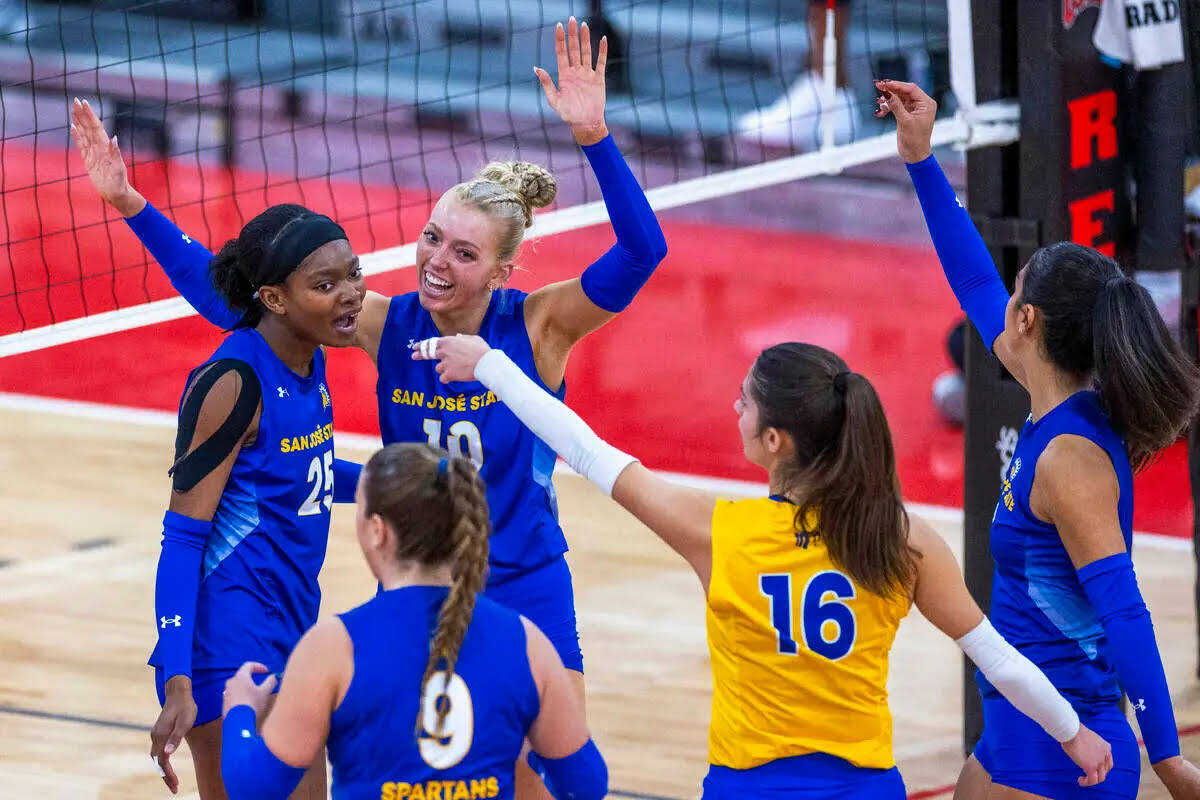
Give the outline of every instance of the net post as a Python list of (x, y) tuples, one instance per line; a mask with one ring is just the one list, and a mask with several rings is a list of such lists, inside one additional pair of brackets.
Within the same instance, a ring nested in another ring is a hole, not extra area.
[[(1095, 2), (1048, 3), (1043, 0), (972, 0), (977, 101), (1018, 96), (1021, 108), (1021, 139), (1016, 145), (971, 151), (968, 155), (968, 206), (978, 221), (1004, 282), (1011, 291), (1020, 268), (1040, 244), (1070, 239), (1120, 256), (1128, 252), (1131, 240), (1130, 205), (1124, 177), (1124, 151), (1119, 139), (1119, 72), (1103, 66), (1090, 38), (1099, 13)], [(966, 348), (967, 387), (964, 486), (965, 566), (967, 585), (982, 608), (988, 610), (991, 588), (990, 524), (1005, 468), (1030, 407), (1027, 393), (1010, 377), (974, 332)], [(964, 669), (964, 746), (969, 753), (983, 731), (982, 709), (970, 663)]]

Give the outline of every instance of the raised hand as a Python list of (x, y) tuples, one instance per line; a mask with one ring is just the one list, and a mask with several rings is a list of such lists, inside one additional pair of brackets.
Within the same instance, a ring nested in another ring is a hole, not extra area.
[(482, 356), (490, 350), (490, 346), (479, 336), (458, 334), (452, 337), (435, 337), (412, 344), (412, 360), (437, 360), (436, 370), (442, 383), (475, 381), (475, 368)]
[(578, 25), (575, 17), (571, 17), (565, 31), (561, 22), (555, 28), (555, 46), (558, 86), (544, 69), (535, 66), (534, 71), (544, 91), (549, 104), (570, 127), (578, 143), (582, 145), (596, 144), (608, 134), (604, 119), (606, 93), (605, 76), (608, 44), (606, 36), (600, 39), (594, 68), (589, 28), (587, 24)]
[(129, 184), (126, 166), (121, 155), (116, 136), (109, 137), (99, 119), (86, 100), (81, 101), (76, 97), (71, 108), (71, 136), (79, 151), (90, 179), (103, 200), (114, 206), (125, 217), (133, 216), (145, 206), (145, 199)]
[(882, 118), (891, 113), (897, 120), (897, 141), (899, 153), (906, 163), (916, 163), (924, 160), (931, 154), (931, 138), (938, 104), (914, 83), (887, 80), (875, 81), (875, 86), (882, 93), (876, 117)]

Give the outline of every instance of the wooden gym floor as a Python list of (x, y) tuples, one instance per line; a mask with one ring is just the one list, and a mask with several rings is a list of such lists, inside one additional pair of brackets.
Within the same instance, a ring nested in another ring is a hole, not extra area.
[[(135, 800), (168, 796), (148, 757), (148, 730), (159, 710), (146, 658), (154, 640), (152, 600), (161, 518), (169, 489), (166, 472), (174, 436), (168, 415), (44, 404), (35, 410), (27, 399), (0, 397), (0, 606), (0, 798)], [(587, 674), (590, 725), (610, 765), (613, 796), (673, 800), (696, 797), (704, 771), (710, 685), (701, 590), (688, 569), (650, 533), (579, 477), (561, 474), (557, 479), (564, 526), (568, 535)], [(960, 765), (961, 665), (957, 649), (914, 611), (899, 631), (892, 658), (891, 692), (897, 758), (912, 797), (947, 797)], [(1196, 680), (1196, 625), (1191, 592), (1194, 571), (1189, 542), (1142, 537), (1135, 552), (1140, 581), (1152, 611), (1171, 682), (1186, 753), (1200, 760), (1200, 687)], [(372, 596), (375, 586), (354, 542), (352, 507), (337, 506), (323, 579), (326, 614), (348, 608)], [(929, 516), (954, 547), (961, 547), (961, 520), (943, 510)], [(176, 758), (182, 797), (197, 797), (185, 747)], [(1142, 798), (1166, 798), (1149, 769), (1144, 770)], [(343, 446), (339, 452), (360, 460), (370, 453)]]

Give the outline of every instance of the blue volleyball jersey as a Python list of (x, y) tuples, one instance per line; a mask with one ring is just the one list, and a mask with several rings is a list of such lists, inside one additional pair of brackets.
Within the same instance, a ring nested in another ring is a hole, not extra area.
[[(240, 450), (213, 518), (213, 526), (205, 548), (197, 605), (192, 660), (193, 668), (236, 668), (248, 660), (256, 660), (280, 671), (297, 640), (317, 619), (321, 596), (317, 578), (325, 556), (333, 494), (333, 420), (331, 399), (325, 383), (325, 356), (321, 348), (315, 352), (310, 377), (301, 377), (284, 364), (255, 329), (240, 329), (229, 334), (207, 363), (230, 358), (250, 364), (261, 384), (262, 411), (255, 440)], [(159, 666), (156, 652), (149, 663)]]
[[(340, 617), (352, 641), (355, 668), (347, 693), (332, 715), (327, 745), (332, 771), (333, 800), (471, 800), (513, 797), (515, 764), (528, 731), (540, 710), (540, 700), (528, 660), (525, 630), (519, 616), (480, 595), (445, 693), (450, 705), (444, 725), (436, 738), (424, 725), (420, 737), (415, 729), (422, 704), (421, 685), (439, 612), (448, 594), (448, 587), (414, 586), (386, 591)], [(438, 698), (431, 694), (425, 703), (431, 713)]]
[[(990, 544), (995, 566), (989, 617), (999, 632), (1045, 673), (1057, 689), (1081, 712), (1094, 712), (1119, 701), (1121, 693), (1101, 623), (1086, 594), (1056, 528), (1038, 519), (1031, 510), (1029, 500), (1039, 456), (1056, 436), (1070, 434), (1081, 436), (1101, 447), (1111, 459), (1119, 484), (1118, 517), (1127, 548), (1132, 545), (1133, 476), (1124, 442), (1111, 426), (1095, 392), (1085, 391), (1074, 394), (1037, 421), (1026, 420), (1008, 467), (990, 531)], [(999, 697), (999, 693), (977, 672), (978, 682), (984, 697)]]
[[(377, 357), (379, 416), (383, 442), (425, 442), (473, 460), (485, 482), (493, 532), (490, 545), (491, 581), (544, 564), (568, 550), (558, 519), (556, 498), (551, 478), (557, 455), (530, 431), (481, 382), (440, 383), (433, 361), (413, 361), (409, 344), (440, 335), (429, 313), (421, 307), (416, 291), (392, 298)], [(524, 320), (525, 293), (507, 289), (494, 292), (478, 333), (493, 348), (502, 349), (511, 360), (548, 392), (539, 377)], [(565, 393), (565, 385), (553, 394), (561, 400)]]

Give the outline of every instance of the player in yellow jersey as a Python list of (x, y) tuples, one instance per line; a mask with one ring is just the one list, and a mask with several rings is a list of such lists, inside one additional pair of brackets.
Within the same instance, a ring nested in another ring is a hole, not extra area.
[(429, 339), (414, 346), (414, 358), (437, 358), (441, 380), (479, 380), (575, 469), (599, 485), (688, 561), (707, 593), (707, 625), (714, 689), (705, 800), (836, 797), (844, 800), (904, 798), (905, 790), (893, 757), (891, 720), (886, 689), (888, 656), (898, 625), (914, 602), (932, 623), (955, 640), (1010, 702), (1054, 736), (1082, 771), (1081, 785), (1102, 782), (1112, 763), (1109, 745), (1080, 723), (1077, 715), (1041, 672), (996, 633), (968, 593), (952, 552), (928, 525), (906, 514), (900, 495), (890, 431), (875, 388), (834, 353), (810, 344), (786, 343), (763, 350), (747, 374), (734, 408), (746, 457), (769, 473), (771, 497), (731, 502), (667, 482), (597, 437), (575, 414), (525, 376), (506, 356), (474, 336)]

